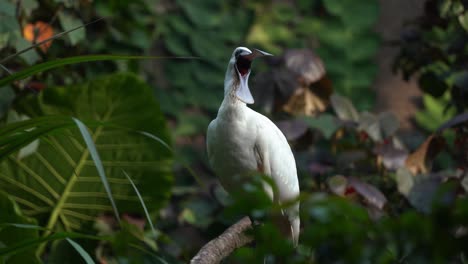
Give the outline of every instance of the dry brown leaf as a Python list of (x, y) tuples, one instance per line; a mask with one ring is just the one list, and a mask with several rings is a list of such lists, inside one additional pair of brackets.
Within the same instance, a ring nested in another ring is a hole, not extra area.
[[(34, 44), (45, 40), (53, 36), (54, 32), (52, 26), (47, 23), (40, 21), (39, 21), (35, 23), (30, 23), (26, 25), (23, 29), (23, 34), (24, 38)], [(45, 52), (48, 50), (52, 43), (52, 40), (49, 41), (39, 46), (42, 51)]]
[(445, 145), (445, 141), (444, 138), (437, 134), (433, 134), (427, 138), (425, 142), (414, 152), (409, 155), (406, 160), (405, 163), (406, 168), (414, 175), (422, 173), (426, 174), (431, 170), (432, 162), (439, 152), (442, 151)]
[(307, 88), (299, 88), (295, 92), (289, 99), (285, 105), (282, 106), (284, 111), (294, 115), (299, 115), (314, 116), (319, 113), (323, 112), (327, 106), (326, 102), (317, 96)]

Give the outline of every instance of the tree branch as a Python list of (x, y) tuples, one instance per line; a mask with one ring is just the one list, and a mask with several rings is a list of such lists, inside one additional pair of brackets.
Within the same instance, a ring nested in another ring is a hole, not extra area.
[(206, 245), (202, 247), (198, 253), (192, 258), (190, 264), (214, 264), (219, 263), (223, 259), (231, 254), (234, 250), (247, 244), (253, 241), (253, 237), (247, 235), (243, 232), (252, 227), (252, 223), (248, 217), (245, 217), (224, 231), (221, 235), (207, 243)]

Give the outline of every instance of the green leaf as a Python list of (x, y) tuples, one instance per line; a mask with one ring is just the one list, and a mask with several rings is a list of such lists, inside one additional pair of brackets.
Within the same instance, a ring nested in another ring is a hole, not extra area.
[(331, 137), (340, 126), (337, 121), (335, 117), (329, 114), (323, 114), (315, 118), (308, 117), (304, 117), (304, 120), (309, 127), (319, 130), (326, 137), (324, 138), (330, 139)]
[(10, 154), (21, 149), (23, 147), (29, 144), (38, 138), (45, 135), (70, 126), (74, 124), (69, 116), (57, 116), (40, 117), (23, 121), (8, 124), (0, 129), (0, 159), (4, 159)]
[(66, 239), (73, 247), (76, 251), (80, 254), (87, 264), (93, 264), (95, 263), (87, 252), (77, 243), (69, 238), (66, 238)]
[(399, 121), (397, 117), (391, 112), (381, 112), (378, 117), (381, 130), (383, 137), (384, 138), (388, 138), (394, 135), (398, 129), (399, 127)]
[(358, 30), (365, 30), (371, 28), (377, 20), (378, 12), (378, 5), (377, 1), (364, 1), (342, 0), (328, 0), (323, 2), (327, 10), (334, 15), (338, 16), (343, 22), (343, 24), (355, 31)]
[(222, 19), (219, 15), (220, 11), (218, 7), (218, 3), (215, 1), (201, 1), (197, 2), (189, 1), (177, 1), (185, 13), (195, 26), (203, 28), (212, 27), (218, 25)]
[(21, 3), (21, 5), (24, 10), (27, 17), (31, 16), (31, 12), (39, 6), (37, 0), (22, 0)]
[(377, 116), (371, 113), (367, 112), (364, 112), (360, 114), (359, 121), (358, 130), (366, 132), (372, 140), (376, 141), (380, 141), (383, 139), (380, 125), (379, 120)]
[(9, 44), (11, 45), (13, 41), (16, 37), (20, 35), (20, 27), (16, 18), (15, 11), (15, 5), (7, 1), (0, 1), (0, 21), (3, 21), (0, 24), (0, 47), (5, 47)]
[[(32, 49), (28, 51), (20, 54), (19, 56), (26, 61), (26, 63), (30, 65), (33, 64), (39, 60), (40, 58), (38, 54), (35, 50)], [(15, 46), (16, 50), (22, 50), (27, 49), (30, 45), (30, 43), (22, 37), (17, 37), (16, 40)], [(0, 85), (0, 87), (2, 86), (4, 85)], [(1, 79), (0, 81), (1, 83)]]
[(348, 121), (353, 121), (358, 122), (359, 118), (359, 114), (350, 100), (344, 97), (340, 96), (336, 94), (333, 94), (330, 99), (331, 100), (331, 104), (335, 112), (340, 119)]
[[(36, 221), (30, 218), (23, 216), (13, 198), (9, 197), (4, 193), (0, 191), (0, 212), (1, 210), (0, 219), (0, 245), (5, 248), (8, 248), (27, 239), (34, 239), (38, 237), (38, 230), (30, 228), (19, 228), (16, 226), (32, 226), (36, 224)], [(33, 246), (21, 254), (11, 254), (8, 256), (5, 254), (0, 254), (0, 262), (4, 263), (40, 263), (39, 259), (34, 255), (35, 249)]]
[(138, 56), (116, 55), (87, 55), (81, 56), (71, 57), (49, 61), (32, 66), (25, 69), (19, 72), (17, 72), (0, 80), (0, 89), (4, 86), (9, 84), (17, 80), (20, 80), (38, 73), (42, 72), (59, 67), (70, 64), (74, 64), (86, 62), (100, 61), (107, 60), (116, 60), (139, 59), (193, 59), (196, 57), (169, 57), (147, 56)]
[(448, 86), (444, 79), (432, 71), (428, 71), (423, 73), (422, 73), (418, 80), (418, 84), (419, 86), (423, 91), (424, 92), (429, 94), (435, 97), (439, 97), (443, 95), (449, 87)]
[(15, 5), (11, 3), (8, 1), (4, 1), (0, 2), (0, 15), (4, 15), (13, 16), (11, 17), (15, 16)]
[[(8, 256), (13, 255), (24, 252), (36, 247), (42, 243), (47, 242), (59, 240), (67, 238), (79, 238), (97, 240), (108, 241), (109, 239), (108, 237), (100, 236), (102, 237), (89, 235), (73, 232), (58, 232), (50, 235), (38, 238), (28, 239), (21, 239), (19, 243), (16, 243), (8, 247), (4, 248), (0, 248), (0, 256)], [(26, 263), (24, 262), (18, 262), (21, 263)], [(29, 227), (25, 229), (30, 229)], [(36, 263), (41, 263), (40, 261)], [(31, 254), (35, 255), (34, 253)], [(35, 263), (37, 262), (32, 262)]]
[[(39, 139), (38, 141), (37, 139), (20, 149), (18, 153), (18, 159), (21, 159), (34, 153), (37, 149), (39, 145)], [(15, 111), (14, 110), (10, 110), (7, 117), (7, 123), (11, 123), (30, 119), (28, 116), (19, 114)]]
[(7, 87), (4, 89), (0, 89), (0, 118), (2, 118), (8, 110), (9, 109), (11, 104), (16, 96), (15, 93), (11, 87)]
[[(58, 17), (61, 25), (64, 30), (64, 31), (68, 31), (77, 27), (79, 27), (83, 26), (83, 24), (81, 20), (77, 18), (73, 15), (68, 13), (67, 12), (62, 10), (58, 12)], [(69, 33), (67, 35), (72, 45), (75, 45), (82, 40), (86, 39), (86, 32), (84, 27)]]
[(209, 50), (209, 57), (211, 60), (224, 59), (230, 54), (224, 52), (227, 50), (220, 48), (216, 41), (213, 40), (217, 38), (217, 34), (213, 34), (198, 32), (193, 32), (190, 36), (190, 41), (191, 47), (195, 54), (202, 56), (206, 56)]
[(464, 31), (468, 31), (468, 12), (464, 12), (464, 13), (458, 16), (458, 18), (460, 25), (466, 30)]
[[(136, 132), (145, 131), (156, 136), (165, 142), (170, 142), (164, 118), (152, 94), (152, 90), (135, 76), (130, 74), (116, 74), (97, 79), (81, 85), (62, 87), (50, 87), (37, 96), (32, 96), (19, 103), (18, 108), (29, 115), (34, 121), (36, 116), (60, 114), (72, 115), (82, 120), (91, 128), (90, 135), (100, 156), (117, 208), (123, 212), (142, 212), (138, 198), (134, 194), (131, 185), (121, 172), (122, 168), (133, 175), (133, 179), (150, 211), (160, 209), (168, 199), (172, 182), (171, 167), (171, 152), (163, 145)], [(26, 215), (34, 215), (47, 229), (79, 230), (83, 224), (94, 220), (96, 215), (113, 210), (93, 160), (76, 126), (71, 127), (69, 117), (66, 127), (58, 132), (43, 136), (38, 150), (32, 155), (20, 160), (11, 155), (0, 164), (0, 187), (21, 200), (20, 205)], [(16, 127), (0, 130), (0, 139), (2, 139), (2, 131), (6, 133), (23, 128), (29, 120), (12, 124)], [(22, 136), (13, 135), (14, 140), (20, 140)], [(26, 133), (32, 133), (43, 128), (39, 127)], [(46, 126), (45, 117), (41, 117), (44, 127)], [(95, 120), (94, 123), (86, 120)]]
[(448, 109), (448, 111), (444, 111), (446, 106), (449, 102), (449, 93), (447, 92), (444, 96), (439, 98), (435, 98), (430, 95), (423, 95), (423, 101), (425, 109), (417, 112), (415, 115), (415, 118), (418, 124), (424, 128), (430, 131), (435, 131), (441, 125), (447, 121), (455, 114), (455, 110), (452, 108)]
[[(177, 33), (188, 34), (192, 31), (192, 28), (188, 21), (183, 17), (181, 16), (168, 16), (167, 19), (167, 21), (174, 31), (175, 30)], [(173, 32), (169, 32), (169, 36), (173, 35), (175, 34), (170, 34)]]
[(87, 127), (79, 120), (75, 118), (72, 119), (77, 125), (84, 140), (87, 148), (92, 158), (97, 170), (102, 183), (103, 183), (105, 190), (111, 204), (117, 220), (120, 222), (120, 218), (119, 213), (112, 195), (111, 189), (106, 176), (103, 165), (95, 146), (94, 141), (89, 132)]
[(410, 192), (414, 185), (414, 177), (408, 169), (404, 167), (402, 167), (397, 170), (396, 175), (396, 180), (398, 188), (398, 191), (406, 196), (408, 196)]
[(174, 54), (179, 56), (183, 56), (189, 54), (189, 49), (186, 44), (186, 41), (171, 34), (170, 34), (164, 38), (165, 45), (168, 49), (168, 50)]
[(128, 174), (124, 171), (123, 172), (124, 174), (131, 184), (133, 188), (139, 199), (140, 203), (141, 204), (148, 222), (154, 235), (156, 235), (156, 232), (147, 208), (143, 199), (138, 189)]

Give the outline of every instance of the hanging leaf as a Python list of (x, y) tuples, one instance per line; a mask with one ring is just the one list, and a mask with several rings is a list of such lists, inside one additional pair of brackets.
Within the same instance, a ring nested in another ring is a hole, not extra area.
[[(35, 121), (35, 116), (61, 114), (74, 116), (89, 125), (90, 133), (100, 157), (115, 201), (120, 211), (127, 212), (142, 212), (138, 197), (134, 193), (131, 185), (122, 173), (122, 169), (131, 174), (149, 210), (159, 209), (167, 200), (172, 182), (170, 152), (165, 146), (136, 132), (145, 131), (157, 136), (168, 143), (169, 139), (163, 117), (153, 96), (151, 89), (132, 74), (116, 74), (96, 79), (85, 84), (66, 87), (52, 87), (37, 96), (33, 96), (21, 102), (19, 107)], [(93, 221), (98, 214), (112, 211), (110, 203), (92, 158), (76, 126), (68, 127), (58, 132), (44, 136), (38, 149), (34, 154), (19, 160), (14, 156), (10, 156), (0, 164), (0, 186), (18, 202), (26, 215), (33, 215), (39, 219), (41, 224), (51, 229), (60, 228), (67, 230), (79, 229), (83, 223)]]

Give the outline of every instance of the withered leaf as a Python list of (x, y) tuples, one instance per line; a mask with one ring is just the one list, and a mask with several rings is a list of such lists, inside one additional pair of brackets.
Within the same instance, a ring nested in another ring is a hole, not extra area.
[(300, 115), (313, 116), (326, 110), (327, 104), (324, 100), (317, 96), (307, 88), (302, 88), (296, 90), (294, 94), (290, 97), (286, 104), (282, 107), (284, 111), (294, 115)]
[[(24, 38), (34, 44), (34, 43), (38, 43), (47, 39), (53, 36), (54, 32), (52, 26), (47, 23), (41, 21), (37, 21), (39, 22), (26, 24), (26, 25), (23, 29), (23, 34)], [(45, 52), (48, 50), (52, 43), (52, 40), (51, 40), (39, 46), (42, 51)]]
[(433, 134), (426, 139), (419, 147), (418, 149), (409, 155), (405, 162), (406, 168), (414, 175), (422, 173), (427, 174), (432, 166), (432, 162), (435, 158), (439, 152), (443, 150), (445, 146), (445, 142), (444, 138), (437, 134)]

